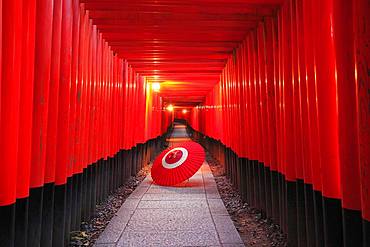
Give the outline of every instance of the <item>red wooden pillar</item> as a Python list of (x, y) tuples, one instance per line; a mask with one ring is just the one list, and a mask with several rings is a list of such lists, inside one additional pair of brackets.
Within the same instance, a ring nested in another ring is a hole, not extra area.
[[(94, 107), (95, 99), (95, 87), (96, 85), (94, 81), (94, 57), (95, 52), (94, 35), (96, 35), (96, 31), (92, 23), (92, 19), (89, 19), (88, 24), (89, 35), (88, 38), (89, 42), (88, 55), (88, 85), (87, 108), (87, 120), (86, 125), (87, 123), (86, 140), (87, 147), (86, 160), (86, 164), (90, 174), (91, 170), (90, 166), (93, 162), (93, 146), (94, 148), (93, 139), (95, 130), (94, 129), (94, 118), (95, 112), (93, 111)], [(90, 217), (90, 215), (87, 216)]]
[(66, 183), (69, 162), (69, 137), (70, 102), (71, 74), (72, 41), (72, 4), (71, 0), (64, 0), (62, 5), (63, 13), (62, 18), (61, 41), (60, 81), (59, 90), (58, 114), (57, 141), (57, 155), (56, 178), (56, 185), (62, 185)]
[(84, 95), (83, 94), (84, 82), (83, 77), (84, 69), (83, 71), (84, 55), (83, 57), (84, 51), (84, 34), (85, 36), (84, 21), (85, 13), (83, 7), (83, 5), (79, 5), (79, 29), (78, 56), (77, 73), (78, 71), (77, 79), (77, 83), (76, 114), (76, 129), (75, 133), (76, 137), (75, 147), (76, 159), (76, 168), (75, 173), (82, 173), (83, 168), (82, 157), (82, 141), (81, 137), (82, 129), (82, 120), (83, 112), (82, 114), (83, 99)]
[(77, 101), (79, 85), (78, 76), (79, 51), (80, 19), (80, 12), (79, 1), (75, 0), (72, 0), (73, 17), (72, 22), (72, 45), (71, 68), (71, 79), (70, 102), (70, 119), (69, 132), (70, 138), (69, 143), (69, 165), (70, 163), (69, 172), (69, 176), (73, 176), (74, 174), (78, 173), (77, 164), (77, 147), (76, 143), (78, 139), (76, 131), (77, 127), (78, 103)]
[(359, 150), (359, 145), (357, 93), (357, 89), (355, 69), (355, 57), (354, 40), (353, 9), (353, 3), (350, 1), (335, 1), (333, 11), (333, 24), (335, 45), (336, 61), (337, 93), (338, 110), (339, 150), (340, 167), (341, 175), (340, 179), (341, 181), (343, 225), (344, 243), (345, 246), (362, 246), (362, 240), (361, 203), (361, 198)]
[(260, 126), (261, 156), (260, 160), (265, 166), (269, 166), (269, 161), (267, 137), (267, 127), (266, 116), (267, 112), (266, 103), (266, 65), (265, 42), (265, 32), (264, 23), (262, 22), (257, 26), (256, 36), (257, 44), (256, 44), (258, 72), (257, 90), (257, 94), (259, 99), (258, 102), (259, 112)]
[(52, 57), (50, 71), (50, 83), (49, 94), (50, 96), (48, 108), (48, 116), (47, 135), (46, 158), (46, 162), (48, 165), (45, 170), (45, 183), (51, 183), (55, 181), (55, 175), (56, 153), (57, 148), (56, 144), (57, 132), (58, 105), (58, 101), (60, 73), (60, 58), (61, 36), (62, 7), (62, 0), (55, 0), (53, 10), (53, 17), (52, 40)]
[(295, 158), (296, 176), (297, 212), (297, 222), (298, 242), (299, 246), (307, 246), (305, 202), (304, 179), (304, 166), (305, 166), (303, 154), (303, 138), (302, 133), (303, 133), (301, 92), (301, 83), (304, 83), (301, 77), (301, 64), (300, 64), (302, 53), (300, 49), (300, 41), (299, 37), (301, 36), (298, 29), (300, 21), (302, 17), (297, 11), (300, 0), (291, 0), (291, 25), (292, 55), (292, 73), (293, 95), (293, 110), (294, 126)]
[(1, 18), (2, 16), (2, 29), (1, 38), (2, 44), (1, 51), (2, 55), (1, 60), (2, 66), (1, 70), (0, 111), (0, 156), (2, 161), (2, 165), (0, 169), (0, 215), (1, 219), (0, 230), (0, 239), (1, 243), (7, 246), (13, 246), (15, 221), (14, 215), (17, 185), (17, 175), (19, 120), (20, 82), (20, 64), (19, 60), (22, 49), (21, 43), (22, 37), (22, 1), (18, 0), (16, 1), (4, 1), (0, 3), (2, 11)]
[[(123, 147), (123, 141), (122, 137), (123, 127), (123, 103), (122, 105), (123, 99), (123, 79), (124, 75), (123, 68), (124, 61), (121, 59), (119, 59), (118, 71), (119, 89), (119, 95), (117, 104), (119, 104), (118, 107), (119, 121), (118, 125), (119, 129), (118, 134), (119, 150), (122, 151)], [(121, 163), (120, 166), (122, 167)]]
[(287, 232), (287, 213), (286, 206), (287, 202), (286, 197), (286, 185), (285, 187), (287, 170), (286, 153), (286, 145), (285, 124), (284, 111), (285, 107), (284, 100), (284, 55), (283, 39), (284, 32), (283, 23), (283, 11), (281, 8), (277, 16), (278, 36), (278, 46), (279, 76), (277, 88), (278, 98), (278, 117), (279, 121), (278, 126), (278, 137), (279, 145), (278, 143), (279, 151), (279, 165), (281, 174), (279, 178), (279, 189), (280, 219), (280, 223), (284, 231)]
[(77, 41), (78, 35), (78, 27), (79, 16), (76, 12), (76, 8), (79, 8), (77, 0), (71, 0), (70, 7), (71, 16), (70, 25), (70, 43), (71, 47), (69, 51), (71, 57), (69, 61), (70, 73), (69, 77), (70, 82), (69, 97), (69, 107), (68, 138), (69, 138), (67, 147), (68, 151), (67, 162), (67, 179), (66, 216), (65, 229), (66, 241), (68, 244), (69, 240), (68, 234), (75, 226), (75, 219), (72, 219), (72, 217), (76, 217), (76, 209), (75, 211), (77, 197), (76, 192), (77, 187), (76, 186), (77, 181), (76, 177), (73, 177), (74, 173), (75, 159), (75, 136), (76, 114), (77, 83), (77, 72), (76, 67), (77, 63), (78, 45)]
[(254, 90), (254, 80), (255, 80), (253, 51), (252, 34), (249, 34), (247, 38), (247, 45), (248, 67), (248, 89), (249, 101), (248, 99), (249, 107), (249, 111), (250, 131), (251, 129), (250, 136), (251, 140), (250, 141), (250, 157), (251, 161), (250, 168), (251, 180), (252, 178), (251, 185), (251, 201), (252, 205), (258, 207), (258, 194), (256, 190), (257, 183), (256, 182), (256, 165), (258, 161), (257, 150), (257, 137), (256, 120), (256, 116), (255, 112), (256, 106)]
[(283, 82), (282, 89), (284, 106), (283, 104), (283, 117), (284, 121), (283, 128), (283, 134), (285, 138), (285, 142), (284, 151), (285, 151), (284, 160), (286, 167), (285, 180), (286, 178), (286, 219), (288, 239), (288, 243), (293, 246), (298, 245), (297, 226), (296, 183), (295, 147), (294, 122), (294, 99), (293, 89), (294, 83), (292, 76), (292, 47), (292, 41), (291, 18), (291, 0), (282, 7), (282, 27), (281, 31), (282, 39), (281, 38), (282, 46), (282, 56)]
[(316, 48), (320, 41), (316, 39), (315, 31), (318, 21), (317, 11), (313, 1), (303, 0), (304, 30), (303, 28), (304, 37), (305, 72), (307, 93), (308, 111), (308, 124), (309, 132), (308, 139), (309, 143), (308, 154), (310, 158), (310, 163), (312, 175), (314, 208), (315, 232), (315, 243), (317, 247), (324, 242), (323, 235), (323, 228), (322, 203), (322, 175), (320, 153), (318, 113), (317, 96), (317, 81)]
[[(127, 140), (128, 124), (128, 114), (127, 116), (128, 108), (128, 104), (127, 100), (128, 96), (128, 68), (127, 61), (125, 61), (124, 64), (124, 69), (123, 88), (123, 122), (124, 120), (122, 137), (123, 139), (123, 143), (124, 149), (128, 150)], [(149, 119), (146, 120), (149, 121)]]
[(79, 135), (80, 113), (81, 115), (80, 108), (81, 89), (80, 70), (79, 72), (81, 60), (80, 53), (80, 47), (81, 25), (81, 21), (82, 15), (80, 12), (80, 5), (78, 0), (73, 0), (73, 16), (72, 39), (72, 64), (71, 79), (73, 87), (73, 92), (74, 102), (72, 102), (74, 115), (73, 116), (73, 128), (71, 128), (71, 134), (73, 141), (71, 144), (73, 146), (73, 150), (70, 151), (73, 152), (73, 174), (80, 174), (79, 149)]
[(130, 66), (127, 66), (127, 99), (126, 101), (127, 105), (126, 104), (127, 110), (127, 128), (126, 133), (127, 145), (128, 149), (131, 149), (132, 148), (132, 144), (131, 140), (132, 136), (132, 123), (131, 114), (132, 108), (131, 110), (132, 104), (132, 70)]
[(266, 53), (266, 95), (267, 99), (266, 103), (267, 113), (267, 133), (268, 143), (269, 157), (270, 173), (271, 205), (271, 217), (275, 219), (278, 223), (279, 217), (279, 203), (278, 199), (279, 195), (278, 187), (277, 158), (277, 145), (276, 134), (277, 130), (276, 121), (276, 97), (275, 86), (278, 82), (277, 81), (277, 66), (276, 45), (277, 39), (274, 19), (270, 18), (266, 18), (265, 23), (265, 31)]
[(370, 51), (369, 43), (370, 37), (370, 20), (369, 15), (370, 9), (370, 5), (369, 1), (363, 0), (356, 0), (354, 3), (354, 11), (355, 55), (355, 76), (357, 83), (357, 95), (359, 130), (359, 144), (361, 186), (361, 199), (362, 209), (364, 246), (370, 246), (370, 195), (369, 197), (370, 183), (369, 175), (370, 173), (370, 120), (368, 107), (370, 103), (369, 87), (370, 75), (369, 71)]
[(269, 147), (268, 124), (268, 118), (267, 91), (267, 66), (266, 62), (267, 58), (266, 49), (266, 32), (265, 23), (260, 23), (257, 31), (258, 51), (259, 59), (258, 57), (259, 69), (259, 84), (260, 106), (261, 128), (262, 144), (263, 154), (262, 159), (264, 167), (261, 167), (261, 173), (262, 179), (265, 183), (262, 183), (263, 191), (265, 195), (264, 204), (265, 212), (267, 216), (271, 217), (271, 197), (270, 174), (270, 152)]
[(33, 227), (28, 227), (28, 238), (27, 243), (31, 246), (37, 245), (41, 239), (41, 232), (43, 199), (43, 188), (44, 182), (47, 140), (47, 131), (48, 109), (50, 75), (51, 57), (52, 33), (53, 1), (40, 1), (36, 1), (36, 9), (35, 57), (34, 86), (33, 113), (32, 134), (31, 175), (30, 186), (31, 188), (29, 200), (29, 208), (28, 225)]
[(28, 221), (27, 217), (28, 209), (28, 202), (30, 178), (31, 156), (32, 132), (33, 95), (34, 69), (35, 37), (36, 5), (35, 1), (23, 1), (22, 12), (22, 35), (21, 39), (22, 43), (20, 61), (22, 61), (20, 81), (20, 100), (18, 149), (17, 184), (17, 194), (15, 232), (15, 246), (26, 246), (27, 240), (27, 227)]
[(18, 155), (17, 184), (17, 198), (24, 198), (28, 197), (29, 193), (30, 170), (31, 160), (32, 123), (33, 101), (34, 66), (35, 42), (35, 32), (36, 10), (35, 2), (31, 1), (23, 1), (22, 24), (22, 46), (21, 50), (22, 52), (22, 72), (20, 78), (20, 106), (21, 104), (19, 115), (19, 132)]
[[(101, 96), (101, 109), (102, 113), (101, 116), (102, 120), (101, 121), (101, 137), (106, 136), (106, 108), (106, 104), (107, 96), (106, 98), (107, 86), (107, 82), (106, 69), (107, 65), (106, 48), (106, 43), (104, 39), (102, 41), (102, 86), (101, 91), (102, 89)], [(101, 143), (101, 158), (106, 159), (106, 139), (108, 138), (102, 138)]]
[[(97, 26), (90, 24), (91, 31), (90, 44), (90, 50), (91, 54), (90, 56), (91, 62), (90, 66), (91, 72), (90, 79), (91, 86), (90, 101), (90, 115), (89, 113), (90, 118), (89, 123), (90, 123), (89, 134), (89, 159), (88, 164), (91, 165), (96, 163), (97, 159), (96, 148), (96, 144), (97, 140), (96, 138), (97, 134), (96, 129), (98, 120), (97, 118), (98, 114), (97, 109), (98, 91), (97, 74), (97, 55), (98, 39), (98, 35)], [(94, 167), (91, 168), (93, 174)], [(91, 202), (94, 203), (94, 201)]]
[(51, 57), (52, 33), (52, 25), (53, 5), (53, 1), (43, 1), (41, 0), (37, 2), (36, 27), (35, 65), (34, 96), (34, 101), (32, 143), (32, 155), (31, 178), (31, 182), (30, 184), (32, 188), (41, 187), (44, 182), (45, 156), (46, 152), (46, 142), (49, 92)]
[(261, 168), (263, 168), (263, 149), (262, 130), (261, 107), (260, 96), (259, 83), (260, 79), (259, 62), (258, 63), (259, 57), (258, 45), (257, 34), (257, 30), (255, 30), (250, 32), (251, 48), (251, 53), (252, 69), (251, 67), (253, 77), (252, 82), (252, 97), (254, 109), (253, 111), (254, 117), (255, 142), (256, 148), (256, 160), (254, 166), (254, 170), (255, 184), (254, 184), (256, 203), (257, 207), (265, 211), (265, 196), (263, 183), (263, 179), (261, 171)]
[(83, 81), (81, 92), (81, 119), (80, 144), (81, 148), (80, 152), (82, 168), (83, 169), (87, 167), (87, 149), (88, 151), (87, 137), (86, 139), (88, 129), (87, 127), (88, 99), (89, 85), (90, 87), (89, 80), (89, 65), (88, 61), (89, 53), (89, 17), (88, 12), (83, 9), (80, 10), (84, 13), (82, 22), (83, 26), (81, 27), (81, 31), (80, 42), (83, 46), (83, 50), (81, 52), (82, 57), (83, 61), (81, 71), (82, 76), (81, 80)]
[[(307, 54), (306, 47), (308, 45), (312, 47), (312, 44), (308, 44), (305, 38), (306, 25), (311, 25), (310, 20), (307, 16), (311, 9), (309, 5), (307, 9), (303, 0), (297, 0), (295, 8), (296, 18), (296, 28), (297, 50), (297, 73), (299, 96), (300, 116), (298, 124), (299, 131), (298, 131), (301, 153), (301, 157), (297, 159), (297, 161), (301, 160), (303, 167), (302, 171), (305, 185), (302, 188), (301, 181), (298, 181), (299, 188), (299, 198), (298, 202), (305, 202), (298, 207), (299, 213), (303, 220), (299, 220), (300, 226), (300, 234), (299, 238), (301, 245), (311, 246), (315, 246), (315, 218), (313, 186), (312, 174), (311, 137), (310, 129), (311, 121), (309, 113), (309, 106), (308, 83), (313, 83), (313, 81), (308, 81), (307, 68), (308, 59), (306, 58)], [(308, 55), (312, 57), (312, 53)], [(305, 226), (301, 224), (305, 222)]]
[(322, 172), (323, 178), (322, 182), (323, 184), (324, 234), (325, 244), (329, 246), (342, 246), (341, 208), (340, 201), (341, 196), (340, 185), (338, 133), (337, 88), (337, 69), (333, 31), (333, 0), (326, 0), (324, 1), (315, 1), (315, 9), (319, 14), (318, 18), (316, 51), (317, 77), (317, 97), (320, 134), (320, 141)]
[(252, 155), (251, 151), (252, 141), (252, 132), (253, 132), (252, 128), (250, 115), (251, 109), (250, 103), (249, 70), (249, 66), (250, 66), (248, 57), (248, 43), (247, 38), (243, 43), (242, 57), (243, 61), (242, 73), (243, 75), (243, 88), (242, 86), (243, 93), (243, 97), (242, 110), (244, 115), (245, 129), (245, 137), (244, 135), (245, 141), (244, 143), (245, 147), (245, 157), (247, 158), (246, 165), (246, 199), (248, 203), (252, 204), (252, 180), (251, 182), (252, 176), (251, 172), (252, 162)]
[(112, 156), (112, 152), (113, 140), (111, 132), (112, 134), (113, 110), (113, 101), (114, 89), (113, 72), (112, 74), (113, 68), (113, 58), (110, 50), (108, 45), (108, 61), (109, 65), (108, 70), (108, 101), (107, 108), (108, 112), (107, 125), (107, 136), (108, 140), (107, 147), (107, 156), (110, 157)]
[[(98, 117), (96, 130), (97, 138), (97, 158), (99, 161), (103, 157), (102, 150), (102, 144), (104, 139), (103, 136), (103, 130), (102, 132), (103, 124), (103, 101), (104, 101), (103, 97), (104, 87), (103, 89), (104, 82), (104, 78), (103, 67), (104, 63), (103, 50), (104, 45), (103, 47), (104, 42), (103, 41), (102, 35), (100, 32), (98, 35), (97, 62), (97, 68), (98, 72), (97, 77), (97, 116)], [(103, 165), (101, 164), (103, 163), (99, 162), (99, 166)], [(100, 170), (98, 171), (101, 171), (101, 167)]]
[(118, 113), (117, 109), (118, 103), (117, 105), (118, 93), (118, 73), (117, 75), (118, 67), (118, 58), (117, 56), (113, 54), (113, 99), (112, 103), (113, 107), (112, 118), (113, 116), (112, 137), (113, 141), (112, 145), (113, 145), (112, 151), (112, 155), (115, 156), (117, 151), (117, 143), (118, 117)]
[(296, 11), (297, 7), (297, 0), (290, 0), (290, 19), (291, 51), (291, 72), (293, 104), (292, 108), (293, 126), (294, 149), (294, 162), (296, 170), (296, 178), (300, 181), (297, 181), (299, 186), (301, 186), (304, 178), (303, 173), (302, 143), (302, 118), (301, 114), (300, 93), (300, 72), (299, 61), (300, 53), (299, 49), (297, 23), (300, 16), (298, 16)]
[(47, 127), (46, 142), (45, 167), (43, 200), (42, 211), (42, 222), (43, 228), (41, 234), (41, 242), (45, 243), (45, 246), (50, 246), (52, 243), (52, 237), (54, 203), (54, 185), (55, 177), (56, 155), (56, 145), (58, 106), (58, 98), (60, 62), (61, 25), (62, 13), (62, 1), (54, 1), (53, 14), (51, 53), (52, 61), (51, 59), (50, 70), (49, 98), (47, 112)]
[(81, 217), (82, 179), (83, 175), (81, 174), (79, 158), (80, 160), (79, 151), (79, 137), (80, 111), (81, 85), (79, 69), (80, 57), (80, 46), (81, 24), (82, 15), (80, 12), (80, 2), (77, 0), (72, 0), (73, 15), (72, 38), (72, 58), (71, 81), (72, 85), (71, 96), (72, 94), (74, 99), (70, 101), (72, 106), (71, 112), (73, 112), (73, 126), (71, 129), (71, 149), (72, 177), (72, 186), (73, 184), (72, 193), (71, 218), (71, 231), (78, 230), (81, 223)]
[(69, 161), (69, 144), (70, 136), (69, 127), (71, 76), (72, 37), (72, 0), (64, 0), (62, 6), (61, 46), (60, 65), (59, 97), (58, 102), (57, 144), (56, 161), (56, 172), (55, 183), (56, 187), (55, 192), (55, 202), (54, 221), (53, 244), (62, 243), (66, 240), (67, 232), (69, 229), (69, 216), (68, 203), (69, 192), (67, 184), (67, 178), (70, 164)]
[[(248, 202), (249, 202), (248, 195), (248, 190), (250, 187), (248, 184), (249, 179), (248, 172), (249, 168), (248, 155), (248, 138), (247, 134), (248, 130), (248, 122), (246, 116), (247, 112), (246, 97), (246, 68), (245, 43), (244, 40), (239, 49), (239, 76), (238, 87), (239, 85), (238, 91), (240, 96), (239, 101), (240, 126), (240, 137), (239, 135), (240, 143), (240, 151), (241, 159), (239, 160), (240, 164), (240, 176), (241, 182), (240, 182), (242, 198)], [(218, 103), (216, 100), (215, 104), (217, 108)], [(215, 121), (218, 122), (216, 116), (215, 117)]]

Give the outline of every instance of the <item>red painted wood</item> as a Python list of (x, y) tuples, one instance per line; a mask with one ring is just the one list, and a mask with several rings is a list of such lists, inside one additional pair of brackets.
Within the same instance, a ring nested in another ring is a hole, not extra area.
[(321, 167), (323, 179), (323, 195), (330, 198), (341, 198), (339, 171), (339, 157), (338, 134), (337, 87), (337, 67), (336, 62), (333, 32), (333, 23), (332, 19), (333, 13), (333, 0), (326, 0), (324, 1), (316, 2), (316, 7), (320, 10), (318, 14), (318, 41), (316, 61), (317, 65), (317, 90), (318, 110), (320, 134), (320, 145)]
[[(126, 59), (133, 65), (137, 72), (151, 80), (168, 81), (183, 81), (194, 83), (206, 80), (202, 87), (204, 91), (195, 102), (200, 103), (202, 99), (218, 82), (224, 64), (232, 51), (245, 36), (247, 32), (255, 27), (259, 21), (263, 20), (263, 16), (272, 15), (274, 11), (283, 1), (271, 1), (262, 3), (255, 1), (219, 1), (215, 2), (205, 1), (193, 1), (189, 2), (173, 1), (160, 1), (155, 3), (143, 0), (134, 2), (126, 1), (85, 0), (85, 4), (99, 30), (103, 32), (104, 37), (112, 45), (112, 49), (118, 52), (119, 56)], [(166, 100), (168, 96), (177, 95), (178, 90), (171, 87), (162, 87), (161, 94), (166, 101), (187, 103), (184, 97), (191, 97), (194, 93), (193, 88), (189, 83), (181, 91), (187, 94), (183, 96)], [(182, 30), (180, 34), (177, 30)]]
[(322, 182), (321, 165), (320, 154), (319, 131), (318, 119), (317, 100), (317, 85), (316, 58), (315, 53), (317, 44), (317, 40), (313, 34), (315, 32), (315, 28), (317, 21), (317, 12), (314, 8), (314, 2), (306, 0), (304, 0), (303, 5), (305, 10), (304, 13), (304, 32), (305, 44), (304, 48), (306, 69), (305, 67), (308, 103), (309, 125), (309, 141), (310, 145), (309, 147), (310, 151), (309, 153), (311, 160), (311, 168), (312, 172), (313, 188), (318, 191), (321, 191), (322, 187)]
[(298, 73), (299, 83), (300, 97), (299, 101), (301, 114), (301, 126), (302, 130), (301, 134), (302, 146), (302, 158), (304, 181), (308, 184), (312, 184), (312, 172), (310, 152), (311, 152), (310, 139), (310, 126), (309, 109), (308, 86), (307, 87), (308, 79), (306, 67), (306, 60), (305, 45), (309, 45), (305, 43), (304, 34), (305, 29), (304, 24), (306, 20), (305, 17), (303, 7), (304, 9), (304, 0), (297, 0), (296, 9), (297, 23), (297, 33), (296, 31), (297, 38), (298, 46), (297, 46), (299, 54), (297, 62), (298, 64)]
[(51, 60), (50, 75), (49, 96), (50, 94), (48, 105), (47, 135), (46, 158), (46, 162), (48, 165), (45, 169), (45, 183), (50, 183), (55, 181), (56, 154), (57, 148), (57, 131), (58, 109), (59, 90), (60, 72), (60, 62), (61, 40), (62, 7), (62, 0), (55, 0), (53, 7), (53, 20), (52, 39), (52, 43), (51, 52), (53, 59)]
[(370, 197), (368, 192), (370, 187), (370, 180), (368, 176), (370, 173), (370, 140), (370, 120), (368, 108), (370, 103), (369, 94), (369, 88), (368, 83), (370, 78), (369, 69), (370, 50), (369, 46), (370, 24), (370, 20), (368, 14), (370, 10), (370, 3), (365, 0), (358, 0), (354, 2), (354, 14), (355, 44), (355, 72), (357, 83), (358, 102), (359, 113), (358, 117), (359, 121), (360, 162), (362, 197), (361, 195), (362, 209), (362, 217), (370, 222)]
[(19, 128), (20, 75), (20, 64), (16, 59), (20, 57), (22, 45), (21, 43), (22, 33), (22, 1), (19, 0), (15, 1), (4, 1), (2, 7), (3, 11), (2, 16), (2, 61), (1, 94), (0, 143), (0, 154), (3, 164), (0, 169), (0, 190), (0, 206), (11, 204), (15, 202), (17, 183), (17, 156)]
[(69, 171), (69, 176), (78, 173), (79, 169), (77, 165), (77, 157), (76, 142), (78, 141), (76, 129), (77, 129), (78, 120), (77, 117), (79, 108), (77, 100), (79, 92), (78, 70), (79, 56), (79, 51), (80, 13), (79, 0), (72, 0), (72, 9), (73, 13), (72, 26), (72, 47), (71, 70), (71, 87), (70, 110), (70, 122), (69, 131), (70, 135), (69, 154), (70, 154), (69, 159), (70, 164)]
[(284, 160), (286, 163), (286, 179), (289, 181), (293, 181), (296, 179), (295, 148), (294, 115), (293, 111), (294, 107), (293, 94), (293, 89), (294, 83), (292, 79), (292, 44), (291, 15), (291, 4), (287, 4), (282, 7), (282, 36), (283, 34), (282, 45), (283, 69), (283, 99), (284, 104), (283, 111), (284, 123), (285, 151), (285, 155)]
[(270, 162), (270, 168), (273, 172), (277, 170), (277, 152), (276, 147), (277, 143), (276, 128), (276, 114), (275, 110), (276, 106), (276, 99), (275, 86), (277, 82), (277, 77), (276, 46), (276, 32), (274, 24), (274, 20), (271, 18), (267, 18), (265, 23), (266, 55), (266, 67), (267, 85), (266, 89), (267, 101), (267, 134), (269, 150)]
[(344, 208), (355, 210), (361, 210), (361, 196), (359, 150), (358, 114), (357, 95), (357, 84), (355, 74), (355, 60), (354, 37), (348, 34), (354, 32), (353, 19), (353, 3), (345, 1), (339, 1), (334, 5), (333, 14), (333, 21), (335, 46), (337, 69), (337, 93), (338, 111), (339, 151), (341, 179), (342, 204)]
[(23, 1), (22, 8), (22, 39), (21, 37), (22, 45), (22, 61), (21, 69), (22, 71), (20, 79), (20, 95), (19, 128), (18, 155), (17, 180), (17, 198), (26, 198), (29, 194), (30, 175), (31, 161), (32, 126), (33, 90), (34, 78), (35, 44), (36, 12), (36, 5), (35, 1)]
[(259, 79), (259, 84), (260, 106), (261, 132), (261, 138), (262, 136), (261, 142), (262, 156), (261, 160), (265, 166), (270, 166), (270, 160), (268, 130), (268, 121), (267, 110), (268, 112), (267, 105), (267, 74), (266, 69), (267, 71), (266, 64), (266, 43), (265, 38), (266, 34), (265, 25), (262, 23), (260, 23), (257, 30), (258, 51)]
[(55, 185), (60, 185), (65, 183), (67, 178), (70, 174), (72, 167), (70, 160), (70, 151), (69, 147), (70, 143), (69, 141), (71, 137), (69, 128), (70, 124), (70, 115), (71, 75), (72, 43), (72, 25), (73, 19), (72, 4), (72, 0), (63, 0), (62, 7), (62, 16), (61, 37), (60, 74), (59, 89), (58, 112), (57, 137), (56, 167)]
[(300, 56), (299, 49), (297, 24), (300, 17), (298, 17), (296, 12), (297, 6), (297, 0), (290, 0), (290, 7), (291, 42), (292, 70), (292, 76), (293, 112), (293, 121), (294, 155), (294, 162), (296, 169), (296, 178), (303, 180), (304, 176), (303, 169), (303, 158), (302, 154), (303, 150), (302, 143), (302, 123), (301, 104), (300, 99), (301, 95), (300, 88), (300, 73), (299, 60)]
[(35, 56), (34, 89), (33, 119), (32, 130), (32, 144), (31, 173), (30, 188), (41, 187), (44, 183), (44, 178), (46, 159), (47, 131), (48, 109), (49, 95), (51, 60), (52, 38), (52, 29), (53, 25), (52, 21), (53, 11), (53, 1), (47, 0), (38, 0), (36, 3), (36, 11)]

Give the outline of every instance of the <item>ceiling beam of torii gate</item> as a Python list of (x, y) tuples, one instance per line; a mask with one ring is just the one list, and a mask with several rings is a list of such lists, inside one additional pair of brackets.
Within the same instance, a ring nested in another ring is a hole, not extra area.
[(118, 53), (120, 57), (127, 59), (137, 72), (146, 76), (150, 81), (162, 83), (160, 93), (165, 101), (177, 105), (195, 105), (201, 102), (207, 94), (219, 80), (222, 71), (228, 58), (250, 30), (256, 27), (259, 21), (263, 20), (264, 16), (271, 16), (277, 8), (284, 0), (188, 0), (184, 1), (170, 0), (82, 0), (93, 21), (114, 51)]

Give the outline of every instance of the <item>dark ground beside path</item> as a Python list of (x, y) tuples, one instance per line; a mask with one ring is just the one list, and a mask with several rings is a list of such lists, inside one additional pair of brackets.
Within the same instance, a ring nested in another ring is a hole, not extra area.
[(220, 195), (233, 221), (235, 226), (239, 233), (243, 241), (246, 246), (256, 246), (260, 247), (264, 246), (283, 247), (287, 246), (286, 241), (286, 236), (281, 231), (279, 225), (275, 224), (269, 219), (263, 219), (260, 210), (250, 207), (247, 203), (243, 202), (239, 194), (233, 187), (231, 183), (225, 175), (223, 166), (208, 153), (206, 158), (214, 176)]

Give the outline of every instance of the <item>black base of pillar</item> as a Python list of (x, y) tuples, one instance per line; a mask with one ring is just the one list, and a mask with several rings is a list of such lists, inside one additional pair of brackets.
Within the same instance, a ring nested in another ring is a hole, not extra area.
[(296, 183), (297, 193), (297, 223), (298, 241), (298, 245), (301, 247), (306, 247), (307, 245), (306, 224), (305, 203), (305, 196), (304, 192), (305, 190), (304, 181), (299, 179)]
[(279, 223), (283, 231), (283, 232), (287, 232), (287, 206), (286, 193), (287, 195), (286, 186), (286, 182), (284, 174), (278, 173), (279, 200), (280, 216), (280, 223)]
[(39, 247), (41, 239), (42, 219), (43, 196), (43, 187), (39, 187), (41, 188), (34, 188), (30, 190), (28, 214), (28, 226), (29, 224), (28, 231), (27, 242), (29, 247)]
[(43, 247), (51, 247), (52, 245), (53, 230), (54, 208), (54, 183), (44, 184), (43, 199), (42, 218), (42, 222), (41, 245)]
[(29, 203), (28, 198), (24, 198), (20, 199), (17, 199), (15, 207), (16, 207), (15, 212), (15, 233), (14, 246), (19, 247), (26, 247), (27, 245), (28, 224), (28, 211)]
[(66, 207), (66, 196), (67, 198), (66, 189), (67, 185), (65, 184), (63, 185), (59, 185), (55, 186), (54, 203), (54, 214), (53, 235), (53, 247), (64, 247), (65, 243), (65, 229)]
[(363, 246), (362, 225), (361, 211), (357, 210), (344, 209), (342, 210), (343, 220), (343, 227), (344, 241), (344, 245), (345, 247), (358, 246)]
[(83, 174), (81, 173), (77, 175), (77, 184), (78, 182), (77, 191), (76, 209), (76, 229), (80, 229), (81, 222), (82, 218), (82, 190), (83, 178)]
[(246, 178), (247, 162), (248, 162), (247, 159), (243, 158), (240, 158), (238, 164), (239, 162), (239, 168), (240, 172), (239, 176), (240, 184), (240, 191), (241, 197), (245, 202), (247, 199), (247, 176)]
[(248, 175), (249, 195), (249, 204), (253, 206), (254, 208), (256, 205), (256, 197), (255, 190), (256, 192), (255, 186), (254, 179), (255, 181), (254, 170), (254, 162), (253, 160), (249, 160), (248, 165)]
[(79, 178), (80, 174), (75, 174), (72, 178), (73, 181), (72, 182), (73, 187), (72, 190), (72, 196), (71, 215), (71, 231), (75, 231), (79, 229), (78, 218), (77, 214), (80, 207), (80, 205), (78, 205), (78, 199), (80, 195), (79, 192)]
[(277, 224), (280, 220), (280, 216), (279, 199), (279, 188), (278, 177), (279, 175), (277, 171), (271, 171), (271, 190), (272, 208), (272, 218)]
[(370, 221), (366, 221), (368, 220), (363, 219), (362, 223), (363, 225), (363, 232), (362, 230), (363, 236), (363, 246), (365, 247), (369, 247), (370, 245)]
[(307, 246), (314, 247), (316, 246), (315, 235), (315, 222), (314, 201), (314, 197), (313, 186), (310, 184), (306, 184), (304, 185), (305, 207), (306, 220), (307, 242)]
[(0, 246), (9, 247), (13, 247), (14, 245), (15, 229), (15, 204), (11, 204), (13, 205), (1, 206), (0, 207), (0, 219), (1, 217), (0, 224)]
[(323, 198), (324, 231), (325, 247), (334, 247), (343, 246), (343, 242), (342, 219), (342, 213), (341, 202), (339, 199), (335, 199), (324, 197)]
[(286, 203), (287, 201), (286, 208), (287, 226), (288, 244), (289, 246), (294, 247), (298, 246), (298, 234), (297, 227), (298, 229), (297, 220), (297, 186), (296, 182), (288, 181), (286, 181), (286, 199), (287, 197)]
[(73, 192), (73, 188), (72, 177), (68, 177), (67, 179), (66, 190), (66, 200), (65, 219), (65, 246), (67, 246), (69, 242), (70, 238), (71, 226), (71, 222), (72, 206)]
[(254, 160), (252, 162), (252, 174), (253, 192), (254, 197), (253, 199), (253, 203), (252, 205), (257, 208), (260, 208), (260, 201), (259, 184), (258, 167), (258, 161)]
[(265, 190), (266, 202), (266, 213), (267, 217), (272, 217), (272, 198), (271, 181), (271, 173), (270, 168), (265, 166), (264, 169)]
[(322, 196), (321, 192), (317, 191), (314, 191), (314, 201), (315, 221), (315, 227), (316, 245), (317, 247), (321, 247), (324, 246), (324, 232), (323, 213)]
[(90, 189), (91, 196), (90, 211), (90, 217), (94, 217), (95, 213), (96, 205), (96, 178), (97, 174), (96, 169), (96, 163), (95, 163), (90, 166), (91, 169), (90, 174), (91, 178)]

